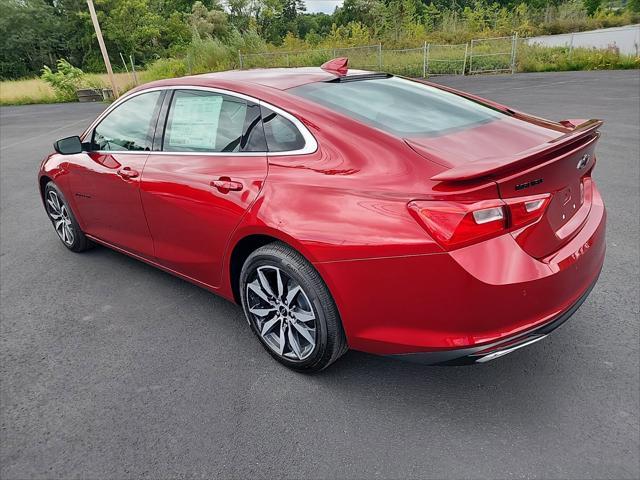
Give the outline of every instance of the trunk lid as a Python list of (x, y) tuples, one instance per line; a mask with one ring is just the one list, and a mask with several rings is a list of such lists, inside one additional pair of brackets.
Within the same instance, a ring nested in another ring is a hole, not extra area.
[(504, 177), (496, 179), (501, 198), (508, 202), (511, 199), (537, 194), (550, 193), (551, 197), (544, 213), (538, 222), (512, 233), (522, 248), (535, 258), (543, 258), (553, 253), (575, 236), (586, 220), (591, 207), (591, 184), (590, 173), (595, 163), (594, 153), (599, 134), (593, 134), (592, 138), (583, 138), (558, 151), (542, 156), (540, 163)]
[[(516, 199), (543, 194), (552, 195), (542, 216), (534, 223), (511, 233), (523, 249), (535, 258), (543, 258), (556, 251), (577, 233), (586, 220), (591, 207), (591, 183), (590, 174), (595, 162), (594, 150), (600, 134), (596, 131), (603, 123), (598, 120), (588, 120), (563, 131), (550, 129), (520, 121), (520, 129), (511, 129), (508, 124), (502, 126), (503, 134), (510, 129), (512, 137), (495, 137), (492, 156), (485, 155), (488, 139), (459, 144), (460, 150), (465, 152), (465, 156), (451, 156), (451, 149), (444, 149), (435, 141), (436, 148), (431, 148), (426, 141), (407, 140), (408, 144), (419, 153), (447, 168), (431, 179), (449, 183), (463, 183), (484, 178), (496, 181), (501, 198), (508, 204)], [(532, 126), (522, 130), (523, 124)], [(509, 147), (518, 151), (509, 151)]]

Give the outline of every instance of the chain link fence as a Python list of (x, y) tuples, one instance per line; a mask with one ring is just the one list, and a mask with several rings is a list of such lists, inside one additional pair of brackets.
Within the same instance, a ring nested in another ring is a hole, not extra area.
[(455, 75), (464, 75), (466, 70), (468, 55), (468, 43), (463, 44), (455, 44), (435, 45), (427, 44), (426, 48), (425, 63), (425, 76), (452, 74)]
[(333, 49), (333, 53), (331, 58), (344, 57), (348, 57), (350, 67), (360, 69), (376, 69), (380, 70), (382, 67), (382, 52), (383, 52), (381, 44), (376, 45), (359, 47), (338, 48)]
[(468, 73), (471, 74), (507, 72), (514, 73), (515, 67), (517, 39), (517, 35), (512, 36), (478, 39), (474, 39), (470, 41), (469, 56), (469, 62)]
[(321, 50), (312, 50), (279, 52), (271, 52), (248, 54), (239, 54), (240, 69), (263, 68), (294, 67), (313, 66), (318, 66), (332, 58), (332, 49), (323, 49)]
[(239, 53), (239, 61), (241, 69), (256, 68), (319, 66), (332, 58), (348, 57), (350, 68), (384, 71), (407, 76), (422, 77), (437, 75), (459, 75), (484, 73), (515, 72), (517, 35), (509, 37), (501, 37), (482, 39), (474, 39), (470, 43), (441, 45), (425, 43), (420, 47), (404, 49), (383, 49), (380, 44), (367, 46), (282, 52), (272, 52), (245, 54)]
[(297, 67), (312, 66), (318, 66), (327, 61), (333, 58), (340, 57), (349, 57), (349, 66), (353, 68), (372, 69), (380, 69), (382, 59), (381, 54), (382, 50), (381, 45), (373, 45), (367, 46), (327, 49), (321, 49), (294, 51), (276, 52), (270, 52), (247, 54), (239, 53), (239, 63), (241, 69), (259, 68)]
[(424, 47), (419, 48), (387, 50), (382, 50), (382, 66), (381, 70), (396, 74), (415, 77), (419, 76), (423, 76), (424, 68)]

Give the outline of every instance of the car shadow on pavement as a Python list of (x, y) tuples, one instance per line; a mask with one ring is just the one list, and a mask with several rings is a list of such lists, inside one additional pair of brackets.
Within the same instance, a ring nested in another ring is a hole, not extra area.
[[(97, 261), (96, 270), (107, 265), (110, 273), (126, 271), (127, 278), (141, 277), (149, 291), (160, 291), (169, 306), (186, 297), (194, 310), (188, 321), (214, 325), (218, 333), (223, 335), (230, 350), (237, 352), (245, 351), (257, 377), (279, 378), (292, 388), (317, 388), (319, 395), (343, 397), (343, 401), (374, 405), (383, 412), (392, 413), (400, 405), (420, 413), (427, 407), (441, 409), (441, 413), (460, 418), (478, 411), (491, 412), (491, 416), (496, 414), (521, 416), (524, 403), (542, 414), (546, 408), (557, 408), (559, 402), (552, 386), (573, 385), (569, 356), (565, 356), (566, 342), (580, 341), (575, 339), (576, 331), (564, 332), (571, 326), (564, 326), (551, 336), (541, 342), (485, 364), (465, 366), (430, 366), (392, 358), (350, 351), (324, 371), (310, 375), (291, 372), (273, 360), (263, 351), (245, 323), (241, 307), (161, 270), (109, 249), (99, 247), (83, 254), (83, 260)], [(212, 335), (210, 348), (220, 348), (219, 339)], [(173, 318), (173, 322), (187, 321), (187, 318)], [(527, 415), (531, 422), (535, 421), (535, 416)], [(251, 374), (243, 369), (242, 375)], [(185, 340), (177, 338), (178, 343)]]

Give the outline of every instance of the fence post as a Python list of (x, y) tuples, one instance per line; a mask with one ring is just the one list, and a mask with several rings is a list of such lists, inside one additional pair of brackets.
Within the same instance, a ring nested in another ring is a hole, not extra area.
[(336, 58), (336, 50), (334, 47), (332, 50), (332, 58)]
[(469, 43), (465, 43), (465, 51), (463, 63), (462, 74), (464, 77), (466, 70), (467, 56), (469, 45)]
[(427, 43), (425, 40), (423, 47), (423, 78), (426, 78), (427, 66)]
[(516, 65), (516, 54), (517, 50), (518, 32), (515, 32), (515, 33), (512, 39), (512, 45), (511, 66), (511, 73), (513, 74), (515, 73)]
[(381, 41), (378, 46), (378, 66), (379, 70), (382, 70), (382, 52)]
[(134, 84), (137, 86), (138, 86), (138, 82), (137, 75), (135, 70), (135, 66), (134, 62), (133, 57), (132, 55), (129, 55), (132, 69), (132, 72), (134, 80)]
[(132, 74), (130, 75), (129, 70), (127, 66), (126, 62), (123, 56), (122, 52), (119, 52), (119, 54), (121, 58), (123, 64), (126, 72), (127, 74), (128, 75), (131, 76), (133, 82), (133, 80)]
[(239, 64), (239, 68), (242, 69), (243, 69), (243, 62), (242, 55), (240, 50), (238, 50)]
[(572, 56), (572, 54), (574, 43), (574, 34), (572, 31), (570, 38), (569, 54), (569, 58), (573, 57)]
[[(472, 39), (470, 43), (469, 56), (469, 74), (471, 74), (473, 73), (472, 68), (473, 50), (474, 40)], [(467, 47), (465, 47), (465, 50), (467, 50)], [(466, 60), (466, 56), (465, 54), (465, 58)]]

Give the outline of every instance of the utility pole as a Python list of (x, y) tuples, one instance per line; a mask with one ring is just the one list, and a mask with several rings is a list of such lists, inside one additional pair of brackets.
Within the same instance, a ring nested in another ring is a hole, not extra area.
[(98, 21), (93, 3), (93, 0), (87, 0), (87, 4), (89, 8), (90, 14), (92, 21), (96, 34), (100, 48), (107, 71), (112, 88), (114, 96), (114, 98), (118, 98), (119, 94), (113, 73), (110, 61), (102, 35), (102, 33)]

